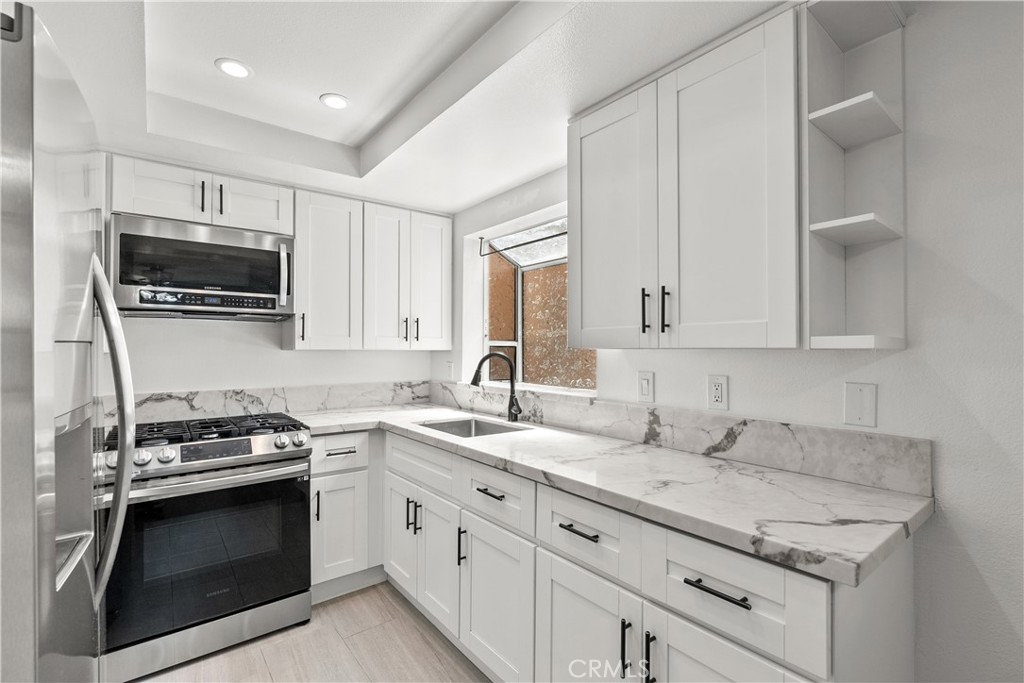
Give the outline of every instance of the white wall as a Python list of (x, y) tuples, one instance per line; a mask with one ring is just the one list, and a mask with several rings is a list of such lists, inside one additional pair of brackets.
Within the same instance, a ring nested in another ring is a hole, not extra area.
[[(879, 384), (878, 430), (933, 439), (937, 514), (915, 535), (918, 680), (1024, 680), (1022, 612), (1022, 553), (1022, 353), (1022, 186), (1024, 182), (1022, 126), (1022, 7), (1021, 3), (955, 3), (918, 4), (906, 30), (906, 102), (908, 295), (908, 350), (899, 352), (749, 351), (599, 351), (598, 356), (598, 395), (605, 399), (634, 401), (637, 369), (654, 370), (658, 404), (705, 408), (705, 375), (729, 374), (731, 409), (736, 414), (826, 425), (842, 424), (842, 382), (861, 381)], [(551, 174), (456, 215), (455, 227), (460, 236), (565, 199), (564, 174)], [(433, 378), (445, 378), (447, 354), (435, 354)], [(456, 274), (456, 303), (462, 281)]]
[[(136, 393), (195, 390), (354, 383), (363, 382), (421, 380), (430, 378), (430, 352), (420, 351), (286, 351), (281, 349), (281, 325), (276, 323), (187, 320), (123, 319)], [(113, 393), (109, 368), (100, 368), (100, 393)]]

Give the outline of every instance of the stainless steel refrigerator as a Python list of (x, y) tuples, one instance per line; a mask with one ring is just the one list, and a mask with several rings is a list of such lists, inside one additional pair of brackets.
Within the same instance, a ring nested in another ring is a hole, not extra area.
[[(120, 538), (130, 482), (129, 446), (134, 443), (134, 404), (128, 358), (117, 312), (100, 261), (106, 176), (104, 156), (96, 152), (95, 128), (87, 106), (48, 32), (29, 7), (5, 3), (0, 21), (0, 307), (0, 677), (4, 680), (95, 681), (98, 677), (99, 609)], [(108, 523), (101, 526), (94, 498), (98, 476), (93, 457), (93, 429), (103, 422), (95, 396), (95, 368), (102, 366), (104, 337), (109, 348), (121, 434), (116, 491)]]

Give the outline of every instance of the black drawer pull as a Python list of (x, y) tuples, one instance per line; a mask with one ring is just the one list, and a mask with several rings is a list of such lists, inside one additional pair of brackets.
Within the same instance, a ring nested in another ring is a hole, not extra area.
[(410, 507), (414, 502), (412, 499), (407, 497), (406, 500), (406, 521), (405, 528), (408, 530), (414, 526), (414, 522), (411, 518), (410, 513)]
[(625, 619), (621, 619), (620, 626), (620, 678), (625, 679), (627, 672), (630, 667), (630, 662), (626, 660), (626, 631), (631, 627), (631, 623), (626, 621)]
[(504, 494), (495, 494), (490, 492), (488, 488), (483, 488), (477, 487), (476, 490), (477, 491), (498, 501), (502, 501), (506, 498)]
[(413, 513), (413, 532), (415, 536), (422, 528), (420, 524), (419, 517), (419, 512), (423, 506), (419, 503), (415, 503)]
[(468, 559), (467, 557), (462, 554), (462, 535), (469, 533), (464, 529), (458, 526), (457, 541), (457, 565), (461, 565), (461, 561)]
[(357, 453), (357, 447), (348, 447), (341, 450), (329, 451), (326, 453), (326, 457), (329, 457), (343, 455), (351, 455)]
[(747, 596), (738, 599), (703, 584), (702, 579), (698, 578), (694, 580), (688, 578), (684, 578), (685, 584), (696, 588), (744, 609), (749, 610), (753, 609)]
[(316, 498), (315, 517), (316, 521), (320, 521), (320, 491), (316, 491)]
[(656, 637), (651, 634), (650, 631), (645, 631), (645, 642), (644, 665), (643, 669), (644, 677), (644, 683), (656, 683), (657, 679), (651, 674), (651, 643), (655, 641)]
[(559, 523), (559, 527), (585, 539), (594, 543), (599, 543), (599, 534), (589, 535), (575, 528), (573, 524)]

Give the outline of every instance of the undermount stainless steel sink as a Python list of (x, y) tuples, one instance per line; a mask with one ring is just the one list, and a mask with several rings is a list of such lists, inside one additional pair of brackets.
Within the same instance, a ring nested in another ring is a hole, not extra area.
[(462, 418), (451, 420), (419, 423), (424, 427), (454, 435), (459, 437), (468, 438), (499, 434), (523, 430), (527, 428), (510, 424), (474, 419), (476, 418)]

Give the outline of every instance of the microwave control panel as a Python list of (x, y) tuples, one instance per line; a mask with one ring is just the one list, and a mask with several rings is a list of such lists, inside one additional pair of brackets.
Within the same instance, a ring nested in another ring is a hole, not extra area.
[(275, 310), (278, 305), (275, 297), (266, 297), (191, 293), (187, 292), (152, 290), (144, 289), (139, 291), (139, 303), (149, 305), (193, 306)]

